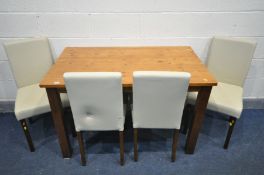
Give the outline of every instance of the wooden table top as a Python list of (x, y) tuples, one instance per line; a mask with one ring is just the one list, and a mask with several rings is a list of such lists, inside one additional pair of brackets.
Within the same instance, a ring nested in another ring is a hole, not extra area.
[(123, 78), (122, 82), (124, 87), (131, 87), (133, 83), (132, 75), (133, 71), (183, 71), (191, 73), (190, 87), (209, 86), (214, 86), (218, 84), (214, 77), (210, 74), (205, 66), (194, 52), (190, 46), (173, 46), (171, 47), (66, 47), (55, 63), (44, 77), (40, 83), (40, 87), (47, 88), (65, 88), (64, 84), (63, 75), (66, 72), (122, 72)]

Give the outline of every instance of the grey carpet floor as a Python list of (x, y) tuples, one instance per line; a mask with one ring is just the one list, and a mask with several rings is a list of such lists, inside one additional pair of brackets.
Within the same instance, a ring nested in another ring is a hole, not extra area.
[(30, 126), (31, 135), (32, 135), (36, 150), (34, 153), (29, 152), (26, 142), (18, 121), (17, 122), (13, 113), (4, 113), (0, 114), (0, 175), (15, 174), (23, 174), (27, 175), (34, 174), (52, 174), (57, 175), (76, 174), (107, 174), (111, 175), (124, 174), (132, 175), (135, 174), (141, 175), (158, 174), (182, 174), (186, 175), (203, 174), (222, 174), (264, 174), (264, 139), (263, 135), (264, 129), (264, 110), (244, 110), (241, 117), (237, 122), (228, 150), (222, 148), (226, 134), (228, 124), (224, 116), (220, 114), (212, 112), (207, 112), (194, 154), (188, 155), (184, 153), (185, 135), (180, 134), (177, 150), (177, 160), (173, 163), (170, 162), (172, 135), (172, 131), (168, 130), (139, 130), (139, 162), (133, 162), (133, 137), (131, 124), (128, 124), (125, 131), (125, 166), (119, 166), (119, 155), (118, 132), (88, 132), (83, 135), (86, 141), (87, 165), (84, 167), (80, 165), (80, 157), (78, 144), (76, 138), (69, 137), (73, 148), (73, 155), (71, 159), (62, 159), (57, 138), (51, 119), (50, 113), (44, 115), (36, 118)]

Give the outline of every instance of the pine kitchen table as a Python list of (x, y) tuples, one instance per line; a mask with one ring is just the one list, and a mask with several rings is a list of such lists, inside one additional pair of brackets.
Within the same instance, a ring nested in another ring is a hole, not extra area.
[(64, 122), (63, 109), (59, 93), (66, 93), (63, 75), (66, 72), (122, 72), (122, 80), (123, 88), (126, 90), (132, 89), (133, 79), (132, 75), (133, 71), (183, 71), (191, 73), (191, 77), (188, 91), (197, 91), (198, 95), (194, 111), (194, 116), (187, 136), (185, 149), (186, 153), (191, 154), (194, 152), (199, 133), (201, 128), (212, 87), (217, 85), (217, 81), (209, 72), (205, 66), (194, 52), (190, 46), (165, 46), (161, 47), (66, 47), (53, 65), (44, 77), (40, 83), (40, 87), (46, 89), (50, 104), (53, 119), (63, 157), (67, 158), (71, 157), (72, 150), (66, 130)]

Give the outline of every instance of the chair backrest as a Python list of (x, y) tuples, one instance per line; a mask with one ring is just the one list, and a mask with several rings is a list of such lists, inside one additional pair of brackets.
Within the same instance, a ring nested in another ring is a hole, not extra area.
[(190, 77), (190, 73), (184, 72), (173, 72), (151, 71), (138, 71), (133, 73), (133, 128), (162, 128), (179, 129), (180, 127), (184, 105), (185, 103)]
[(18, 87), (22, 87), (34, 84), (40, 82), (43, 77), (47, 72), (53, 63), (53, 60), (48, 40), (47, 38), (33, 38), (31, 39), (25, 39), (13, 41), (4, 44), (7, 55), (8, 56), (12, 71)]
[(207, 65), (210, 72), (215, 76), (218, 81), (226, 83), (232, 84), (243, 87), (244, 81), (247, 75), (255, 49), (257, 43), (241, 39), (233, 39), (221, 37), (215, 37), (212, 42), (208, 56)]
[(116, 130), (123, 131), (124, 123), (123, 95), (122, 92), (122, 77), (121, 73), (117, 72), (70, 72), (64, 74), (65, 84), (71, 107), (73, 115), (76, 131), (91, 130)]

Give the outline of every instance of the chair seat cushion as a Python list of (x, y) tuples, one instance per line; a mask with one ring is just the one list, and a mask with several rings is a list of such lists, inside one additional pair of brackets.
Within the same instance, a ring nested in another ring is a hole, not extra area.
[[(24, 119), (51, 111), (47, 95), (45, 88), (41, 88), (40, 89), (39, 84), (34, 84), (32, 85), (23, 87), (18, 89), (16, 98), (15, 107), (15, 114), (17, 119), (19, 120)], [(67, 94), (61, 94), (61, 98), (63, 106), (65, 107), (69, 106), (69, 102), (68, 99)]]
[[(208, 109), (222, 113), (228, 115), (238, 118), (239, 118), (243, 108), (243, 88), (239, 86), (234, 85), (220, 82), (218, 82), (218, 85), (213, 87), (210, 96), (209, 103), (208, 101), (207, 109)], [(191, 104), (195, 104), (198, 92), (191, 92), (189, 93), (188, 94), (187, 103)]]

